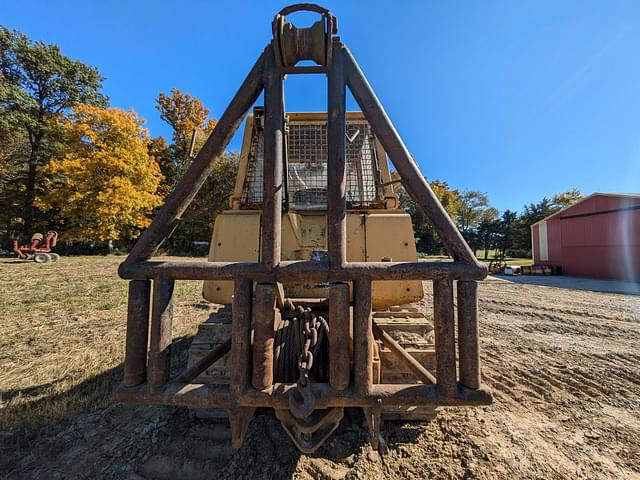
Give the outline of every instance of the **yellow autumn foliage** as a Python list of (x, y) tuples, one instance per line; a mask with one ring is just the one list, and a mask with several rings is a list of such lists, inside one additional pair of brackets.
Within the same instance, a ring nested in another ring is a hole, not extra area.
[(132, 111), (127, 112), (116, 108), (103, 109), (86, 105), (79, 105), (74, 108), (68, 119), (63, 122), (62, 127), (66, 140), (64, 149), (59, 156), (51, 161), (45, 172), (48, 179), (47, 192), (40, 200), (40, 207), (47, 210), (56, 209), (66, 223), (65, 238), (102, 241), (134, 238), (150, 222), (149, 214), (163, 200), (157, 192), (163, 178), (157, 160), (149, 154), (148, 146), (150, 141), (147, 130), (141, 126), (145, 122)]

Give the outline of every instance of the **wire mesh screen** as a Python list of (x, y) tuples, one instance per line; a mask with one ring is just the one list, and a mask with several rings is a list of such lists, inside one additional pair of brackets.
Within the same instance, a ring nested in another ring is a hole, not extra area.
[[(327, 129), (326, 122), (290, 121), (287, 139), (287, 195), (290, 208), (296, 210), (325, 210), (327, 206)], [(346, 131), (346, 149), (347, 201), (350, 206), (366, 206), (378, 201), (378, 191), (377, 187), (378, 171), (373, 149), (374, 142), (370, 127), (365, 121), (348, 121)], [(243, 204), (260, 204), (263, 200), (263, 142), (262, 129), (258, 126), (253, 133), (243, 194)]]
[[(260, 127), (254, 126), (251, 140), (247, 166), (247, 173), (243, 190), (242, 199), (242, 204), (261, 204), (263, 201), (263, 154), (264, 150), (263, 135), (263, 131)], [(260, 123), (257, 120), (254, 125)]]

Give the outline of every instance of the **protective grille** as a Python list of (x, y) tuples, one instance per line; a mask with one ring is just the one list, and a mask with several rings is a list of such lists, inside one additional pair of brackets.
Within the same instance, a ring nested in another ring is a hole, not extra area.
[[(327, 129), (326, 122), (290, 121), (287, 139), (287, 184), (289, 207), (295, 210), (325, 210), (327, 206)], [(347, 121), (346, 153), (347, 165), (347, 201), (350, 206), (366, 206), (378, 200), (378, 192), (377, 188), (378, 170), (373, 151), (373, 138), (369, 125), (364, 121)], [(263, 200), (263, 141), (262, 128), (256, 127), (253, 132), (242, 201), (246, 204), (261, 204)]]

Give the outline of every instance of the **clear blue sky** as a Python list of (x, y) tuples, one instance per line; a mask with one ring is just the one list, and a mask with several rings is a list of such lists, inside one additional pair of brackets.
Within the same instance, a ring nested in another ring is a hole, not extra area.
[[(536, 1), (399, 2), (381, 1), (323, 2), (339, 19), (341, 37), (351, 49), (427, 178), (445, 179), (454, 188), (484, 190), (498, 209), (521, 209), (524, 204), (576, 186), (586, 194), (596, 191), (640, 192), (640, 1)], [(154, 107), (155, 96), (175, 86), (200, 98), (217, 118), (269, 39), (271, 18), (286, 3), (265, 1), (154, 1), (0, 1), (0, 23), (24, 32), (32, 38), (59, 44), (64, 53), (99, 68), (105, 78), (104, 89), (114, 107), (133, 108), (147, 120), (152, 136), (170, 134)], [(325, 78), (293, 77), (286, 82), (288, 110), (326, 110)], [(239, 141), (236, 136), (231, 148), (238, 149)]]

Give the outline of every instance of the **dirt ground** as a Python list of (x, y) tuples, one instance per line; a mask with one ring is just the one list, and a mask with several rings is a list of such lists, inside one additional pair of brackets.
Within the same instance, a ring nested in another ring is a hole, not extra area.
[[(266, 411), (255, 417), (240, 451), (230, 449), (228, 426), (195, 417), (191, 411), (181, 408), (111, 405), (107, 393), (120, 377), (125, 315), (126, 283), (115, 279), (115, 269), (121, 258), (107, 257), (96, 259), (64, 259), (58, 266), (0, 264), (0, 477), (13, 479), (44, 478), (202, 479), (269, 478), (331, 479), (352, 478), (438, 478), (640, 479), (640, 296), (598, 293), (511, 283), (491, 278), (480, 286), (481, 339), (484, 381), (494, 391), (494, 405), (479, 409), (444, 409), (429, 425), (386, 423), (382, 432), (389, 450), (382, 455), (370, 448), (359, 412), (351, 412), (336, 434), (314, 455), (299, 455), (273, 416)], [(197, 324), (211, 307), (199, 301), (198, 285), (178, 289), (175, 319), (179, 344), (175, 360), (184, 361), (184, 351)], [(38, 276), (40, 286), (51, 286), (53, 293), (37, 296), (27, 292), (32, 277)]]

